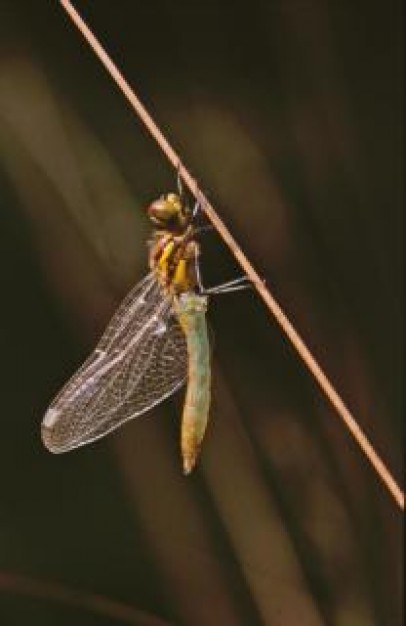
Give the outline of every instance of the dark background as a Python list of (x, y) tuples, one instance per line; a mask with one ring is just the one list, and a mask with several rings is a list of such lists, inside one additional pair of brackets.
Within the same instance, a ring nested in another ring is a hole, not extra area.
[[(40, 422), (50, 400), (88, 353), (125, 291), (146, 272), (146, 241), (149, 229), (142, 207), (175, 185), (175, 174), (57, 2), (0, 1), (0, 348), (1, 352), (0, 469), (0, 622), (5, 625), (56, 625), (169, 624), (394, 626), (401, 623), (401, 514), (257, 296), (249, 291), (211, 299), (209, 316), (216, 340), (212, 416), (198, 470), (189, 479), (182, 476), (178, 447), (182, 393), (99, 443), (58, 457), (41, 447)], [(401, 81), (402, 16), (400, 2), (276, 1), (231, 2), (226, 1), (75, 2), (196, 178), (312, 349), (397, 479), (401, 478), (402, 399), (402, 296)], [(214, 233), (204, 235), (202, 269), (207, 286), (236, 276), (241, 272)]]

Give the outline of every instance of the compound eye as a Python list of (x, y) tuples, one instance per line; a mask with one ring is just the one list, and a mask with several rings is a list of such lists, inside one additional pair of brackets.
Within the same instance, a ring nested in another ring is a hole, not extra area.
[(184, 217), (182, 204), (178, 195), (174, 193), (170, 193), (165, 196), (162, 196), (150, 205), (147, 210), (149, 217), (157, 224), (163, 227), (183, 223)]
[(169, 193), (166, 197), (166, 200), (168, 204), (173, 212), (173, 214), (181, 213), (182, 211), (182, 204), (180, 198), (177, 194), (173, 193)]

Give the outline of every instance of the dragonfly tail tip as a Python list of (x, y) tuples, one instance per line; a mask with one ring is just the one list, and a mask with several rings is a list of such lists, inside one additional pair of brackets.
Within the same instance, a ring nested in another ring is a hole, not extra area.
[(192, 471), (195, 465), (194, 460), (190, 459), (184, 459), (183, 462), (183, 472), (185, 476), (189, 475)]

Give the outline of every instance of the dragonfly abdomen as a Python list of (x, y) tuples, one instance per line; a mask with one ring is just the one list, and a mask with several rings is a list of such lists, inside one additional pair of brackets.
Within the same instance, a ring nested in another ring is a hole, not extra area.
[(205, 313), (207, 308), (207, 298), (191, 292), (187, 292), (178, 297), (175, 302), (175, 309), (178, 319), (186, 338), (189, 361), (188, 366), (188, 381), (182, 419), (181, 436), (181, 447), (184, 471), (187, 475), (193, 468), (196, 462), (207, 425), (210, 402), (210, 378), (211, 380), (209, 346)]

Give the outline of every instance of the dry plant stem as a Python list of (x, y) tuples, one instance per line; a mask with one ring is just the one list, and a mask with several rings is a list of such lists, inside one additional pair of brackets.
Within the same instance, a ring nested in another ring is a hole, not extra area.
[(90, 30), (68, 0), (60, 0), (63, 7), (108, 71), (148, 130), (155, 139), (168, 159), (177, 170), (182, 179), (200, 203), (207, 216), (230, 249), (245, 272), (291, 342), (327, 397), (338, 413), (401, 509), (404, 509), (404, 495), (401, 490), (348, 409), (287, 317), (233, 237), (211, 204), (199, 188), (196, 181), (182, 163), (178, 155), (172, 148), (147, 111), (116, 66)]

